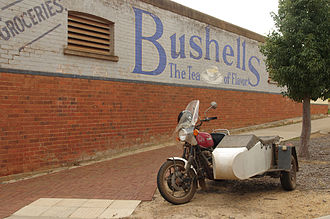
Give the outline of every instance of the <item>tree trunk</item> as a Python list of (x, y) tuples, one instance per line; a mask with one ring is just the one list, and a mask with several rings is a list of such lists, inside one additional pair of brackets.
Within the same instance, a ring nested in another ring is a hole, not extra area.
[(305, 97), (303, 101), (303, 115), (302, 130), (300, 140), (299, 152), (299, 156), (303, 157), (308, 158), (310, 157), (309, 150), (308, 150), (311, 132), (311, 124), (310, 105), (310, 98), (306, 97)]

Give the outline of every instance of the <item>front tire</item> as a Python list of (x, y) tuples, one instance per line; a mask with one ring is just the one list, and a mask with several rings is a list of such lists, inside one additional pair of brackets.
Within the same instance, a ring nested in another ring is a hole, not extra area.
[[(186, 176), (182, 175), (185, 169), (184, 166), (184, 162), (176, 160), (176, 161), (170, 160), (172, 161), (166, 161), (161, 167), (158, 173), (157, 178), (157, 186), (160, 193), (164, 199), (173, 204), (183, 204), (189, 202), (193, 197), (196, 191), (197, 187), (196, 173), (191, 169), (188, 172)], [(177, 171), (175, 171), (175, 166), (177, 167)]]
[(291, 191), (295, 189), (296, 187), (296, 178), (297, 164), (295, 159), (294, 156), (291, 156), (291, 168), (289, 172), (285, 171), (282, 171), (280, 177), (281, 184), (283, 189), (289, 191)]

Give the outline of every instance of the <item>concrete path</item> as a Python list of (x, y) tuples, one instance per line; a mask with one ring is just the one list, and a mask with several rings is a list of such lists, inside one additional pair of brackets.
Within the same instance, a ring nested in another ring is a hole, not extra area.
[[(302, 129), (302, 124), (300, 121), (300, 123), (282, 126), (251, 131), (240, 133), (241, 134), (254, 134), (257, 136), (275, 136), (277, 135), (283, 138), (282, 141), (284, 141), (295, 138), (300, 137)], [(312, 120), (311, 131), (313, 133), (320, 132), (329, 133), (330, 131), (330, 117), (328, 116), (327, 118)]]
[(138, 205), (139, 205), (140, 201), (136, 200), (114, 200), (92, 199), (69, 199), (47, 198), (41, 198), (14, 213), (13, 216), (6, 218), (9, 219), (24, 219), (22, 218), (30, 219), (69, 218), (69, 219), (96, 218), (121, 218), (130, 216)]

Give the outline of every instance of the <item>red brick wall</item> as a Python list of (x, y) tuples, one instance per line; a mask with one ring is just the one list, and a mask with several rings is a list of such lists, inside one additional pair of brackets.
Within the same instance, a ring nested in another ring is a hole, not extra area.
[[(178, 113), (193, 99), (201, 99), (201, 110), (205, 110), (213, 99), (220, 106), (215, 110), (208, 114), (220, 118), (208, 124), (207, 128), (216, 127), (229, 129), (264, 123), (272, 121), (301, 116), (301, 105), (275, 94), (271, 94), (173, 86), (153, 84), (120, 82), (44, 76), (23, 74), (0, 73), (0, 176), (45, 169), (58, 166), (71, 164), (77, 161), (90, 159), (108, 153), (112, 153), (133, 147), (142, 147), (149, 143), (157, 143), (167, 141), (175, 126)], [(327, 114), (327, 106), (312, 105), (312, 114)]]

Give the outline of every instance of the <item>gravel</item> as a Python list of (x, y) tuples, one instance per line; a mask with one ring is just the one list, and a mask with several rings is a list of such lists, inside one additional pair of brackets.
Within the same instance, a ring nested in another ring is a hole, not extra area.
[[(311, 155), (309, 159), (299, 158), (298, 157), (299, 163), (300, 170), (297, 174), (297, 188), (301, 190), (329, 190), (330, 186), (329, 181), (330, 183), (330, 135), (314, 134), (310, 141), (309, 151)], [(292, 141), (288, 141), (298, 148), (299, 146), (299, 140)]]

